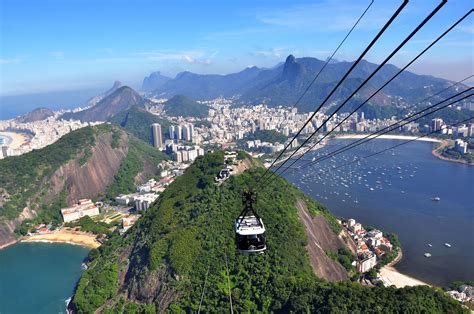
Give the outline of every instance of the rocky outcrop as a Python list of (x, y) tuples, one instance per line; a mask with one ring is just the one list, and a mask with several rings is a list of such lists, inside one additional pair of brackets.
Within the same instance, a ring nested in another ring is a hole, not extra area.
[(25, 219), (29, 219), (33, 218), (37, 215), (35, 211), (31, 210), (27, 207), (25, 207), (19, 216), (13, 220), (8, 221), (4, 220), (5, 221), (0, 221), (0, 249), (16, 242), (17, 240), (14, 234), (15, 228), (22, 223)]
[(48, 181), (51, 184), (49, 197), (58, 195), (66, 186), (68, 204), (72, 204), (83, 198), (92, 198), (96, 196), (98, 192), (103, 191), (114, 181), (114, 177), (118, 170), (122, 161), (126, 156), (128, 152), (128, 136), (125, 132), (121, 132), (121, 137), (119, 147), (112, 148), (112, 133), (104, 133), (97, 136), (94, 147), (89, 152), (90, 156), (85, 163), (81, 165), (81, 160), (84, 156), (79, 156), (75, 159), (60, 167), (51, 177)]
[(342, 265), (328, 257), (326, 253), (328, 251), (338, 252), (336, 251), (342, 247), (346, 247), (346, 244), (342, 241), (340, 237), (333, 232), (325, 218), (321, 215), (311, 216), (305, 202), (302, 200), (298, 200), (297, 204), (298, 212), (300, 218), (304, 224), (306, 233), (308, 238), (308, 242), (307, 249), (309, 254), (309, 258), (315, 274), (319, 277), (333, 282), (337, 281), (341, 281), (349, 279), (346, 269)]

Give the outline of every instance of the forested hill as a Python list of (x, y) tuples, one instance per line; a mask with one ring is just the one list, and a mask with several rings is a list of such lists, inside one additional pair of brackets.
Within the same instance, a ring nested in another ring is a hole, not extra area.
[[(307, 240), (302, 222), (298, 218), (297, 202), (304, 201), (314, 216), (323, 216), (330, 223), (334, 223), (334, 218), (324, 207), (309, 199), (282, 178), (271, 181), (264, 190), (259, 190), (256, 208), (266, 224), (268, 249), (264, 254), (244, 255), (236, 253), (234, 241), (233, 221), (242, 209), (241, 194), (265, 169), (253, 168), (237, 176), (233, 176), (219, 187), (212, 180), (224, 164), (222, 151), (197, 158), (184, 174), (169, 186), (157, 201), (133, 227), (123, 236), (116, 234), (104, 245), (90, 253), (89, 269), (84, 272), (77, 286), (70, 307), (76, 313), (90, 313), (96, 311), (108, 313), (154, 313), (168, 310), (172, 312), (196, 312), (199, 306), (203, 284), (205, 285), (201, 311), (208, 313), (223, 313), (229, 311), (229, 284), (232, 298), (234, 311), (240, 313), (279, 312), (458, 312), (462, 309), (456, 302), (438, 291), (427, 287), (418, 287), (405, 289), (366, 287), (350, 282), (331, 283), (315, 276), (306, 251)], [(336, 227), (327, 232), (338, 232)]]
[(152, 139), (151, 134), (150, 128), (153, 123), (158, 123), (161, 125), (162, 135), (163, 139), (169, 139), (169, 133), (168, 131), (169, 127), (172, 123), (168, 120), (164, 118), (160, 117), (149, 112), (145, 109), (138, 106), (134, 106), (129, 109), (121, 112), (110, 118), (109, 121), (114, 124), (120, 126), (138, 138), (147, 143), (151, 144)]
[(176, 95), (164, 103), (164, 110), (167, 115), (171, 116), (180, 117), (178, 116), (189, 117), (203, 118), (207, 117), (209, 110), (209, 106), (198, 103), (193, 100), (182, 95)]
[(158, 173), (157, 164), (166, 156), (118, 127), (106, 124), (78, 129), (64, 136), (56, 142), (39, 150), (34, 150), (23, 155), (10, 157), (0, 160), (0, 191), (2, 195), (0, 199), (0, 245), (15, 241), (14, 232), (21, 224), (23, 232), (27, 231), (26, 220), (32, 220), (38, 222), (61, 222), (60, 208), (70, 205), (83, 198), (110, 197), (123, 193), (134, 191), (136, 183)]

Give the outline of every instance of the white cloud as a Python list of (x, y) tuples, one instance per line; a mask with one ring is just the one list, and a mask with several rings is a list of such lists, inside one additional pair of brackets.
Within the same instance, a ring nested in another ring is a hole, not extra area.
[(52, 57), (59, 58), (63, 58), (64, 56), (64, 52), (62, 51), (52, 51), (48, 53), (50, 54), (49, 55)]
[[(327, 0), (316, 4), (295, 6), (291, 8), (269, 11), (255, 15), (259, 21), (265, 24), (295, 29), (330, 31), (341, 31), (350, 29), (354, 23), (367, 6), (368, 2), (363, 2), (355, 1), (351, 3), (340, 1), (331, 1)], [(358, 28), (369, 29), (375, 28), (385, 21), (388, 10), (382, 7), (372, 6), (367, 13), (367, 17), (360, 21)]]
[(270, 58), (280, 59), (283, 56), (285, 49), (284, 47), (275, 47), (273, 48), (261, 50), (256, 51), (253, 53), (252, 54), (259, 57)]
[(457, 30), (461, 32), (470, 34), (474, 34), (474, 26), (470, 25), (472, 26), (461, 26), (457, 27)]
[(19, 58), (8, 59), (0, 58), (0, 64), (11, 64), (20, 63), (22, 60)]

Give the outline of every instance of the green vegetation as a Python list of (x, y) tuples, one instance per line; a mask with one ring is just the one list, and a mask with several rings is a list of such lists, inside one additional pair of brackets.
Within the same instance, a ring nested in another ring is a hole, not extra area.
[(136, 176), (144, 170), (144, 163), (146, 162), (153, 167), (153, 172), (144, 174), (150, 178), (158, 174), (157, 166), (161, 161), (167, 159), (166, 155), (141, 141), (133, 138), (129, 139), (129, 149), (126, 157), (123, 159), (119, 169), (116, 174), (114, 182), (108, 186), (105, 195), (105, 199), (112, 199), (120, 194), (131, 193), (135, 191), (136, 181)]
[(350, 273), (354, 273), (356, 272), (355, 268), (352, 264), (352, 261), (356, 259), (355, 258), (351, 251), (348, 249), (344, 247), (340, 248), (339, 248), (337, 252), (329, 251), (326, 252), (327, 257), (328, 256), (332, 259), (338, 262)]
[(182, 95), (177, 95), (166, 101), (164, 105), (164, 110), (168, 116), (179, 116), (188, 117), (203, 118), (207, 117), (209, 111), (209, 107), (205, 105), (196, 102)]
[(464, 154), (464, 155), (460, 153), (452, 148), (445, 148), (441, 153), (444, 157), (455, 160), (463, 160), (467, 162), (467, 163), (474, 164), (474, 155), (470, 153)]
[(98, 235), (102, 235), (103, 234), (108, 235), (112, 232), (110, 230), (111, 226), (108, 224), (104, 222), (98, 222), (94, 221), (91, 217), (87, 216), (85, 216), (74, 222), (71, 222), (64, 225), (67, 227), (80, 227), (81, 231), (88, 232)]
[[(10, 157), (0, 160), (0, 186), (6, 190), (11, 196), (10, 200), (4, 204), (0, 209), (0, 218), (12, 219), (16, 218), (23, 208), (28, 205), (28, 201), (40, 192), (41, 188), (45, 186), (44, 178), (52, 174), (62, 165), (82, 154), (81, 160), (91, 155), (88, 152), (95, 142), (96, 132), (101, 132), (102, 128), (97, 128), (87, 127), (72, 132), (64, 136), (55, 143), (42, 149), (32, 151), (23, 155)], [(31, 204), (32, 209), (39, 209), (33, 204)], [(44, 201), (40, 200), (34, 204), (40, 204)]]
[[(279, 177), (272, 181), (259, 193), (255, 207), (264, 220), (267, 230), (267, 240), (268, 250), (263, 254), (245, 255), (235, 252), (233, 221), (242, 209), (241, 194), (264, 170), (260, 168), (250, 170), (239, 176), (233, 176), (219, 187), (213, 183), (213, 178), (222, 166), (224, 161), (222, 151), (196, 158), (195, 163), (180, 177), (168, 187), (158, 200), (132, 228), (122, 238), (115, 235), (95, 252), (90, 267), (80, 280), (71, 306), (78, 312), (91, 312), (106, 304), (106, 313), (123, 313), (134, 311), (145, 313), (162, 311), (166, 308), (171, 312), (196, 312), (199, 304), (201, 289), (205, 279), (207, 288), (204, 297), (202, 311), (211, 313), (227, 311), (229, 306), (227, 281), (230, 281), (234, 310), (238, 312), (326, 312), (461, 312), (459, 304), (439, 291), (426, 287), (416, 287), (400, 289), (366, 287), (352, 282), (332, 283), (316, 278), (310, 265), (305, 247), (307, 243), (305, 232), (297, 213), (295, 204), (298, 199), (304, 199), (315, 214), (325, 212), (325, 208), (308, 199), (298, 190)], [(229, 278), (226, 269), (226, 260), (228, 260)], [(346, 252), (340, 252), (339, 256), (347, 256)], [(128, 293), (117, 293), (119, 289)]]
[(246, 136), (245, 140), (259, 140), (263, 142), (276, 143), (283, 143), (287, 140), (286, 136), (274, 130), (258, 130), (253, 133), (251, 133), (247, 136)]
[(169, 137), (169, 133), (168, 131), (169, 127), (172, 123), (165, 119), (159, 117), (153, 114), (138, 106), (134, 106), (128, 110), (119, 113), (109, 119), (110, 122), (120, 126), (133, 135), (145, 142), (150, 144), (152, 142), (151, 129), (151, 125), (154, 123), (159, 123), (162, 128), (162, 135), (164, 139)]

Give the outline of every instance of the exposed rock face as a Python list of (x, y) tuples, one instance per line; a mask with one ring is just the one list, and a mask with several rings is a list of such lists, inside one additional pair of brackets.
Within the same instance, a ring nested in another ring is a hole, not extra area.
[(16, 242), (16, 238), (14, 234), (15, 228), (19, 225), (26, 219), (30, 219), (36, 217), (36, 212), (25, 207), (19, 216), (15, 219), (11, 221), (0, 221), (0, 249)]
[(328, 223), (324, 217), (319, 215), (312, 218), (304, 201), (300, 200), (297, 202), (298, 212), (300, 218), (304, 224), (306, 233), (308, 238), (308, 242), (307, 249), (309, 253), (310, 262), (316, 275), (329, 281), (341, 281), (349, 279), (346, 269), (342, 265), (328, 257), (325, 252), (329, 250), (336, 251), (340, 248), (347, 246), (331, 229)]
[[(90, 150), (90, 154), (86, 161), (81, 163), (84, 156), (81, 155), (74, 159), (59, 167), (51, 176), (44, 178), (40, 191), (46, 190), (47, 194), (43, 197), (46, 203), (53, 200), (66, 186), (67, 194), (67, 201), (70, 206), (82, 198), (93, 198), (100, 192), (104, 191), (113, 181), (123, 159), (127, 156), (128, 150), (128, 135), (124, 132), (120, 132), (120, 138), (118, 148), (112, 148), (112, 135), (109, 131), (108, 133), (102, 133), (96, 136), (94, 145)], [(30, 210), (26, 207), (18, 218), (10, 221), (0, 221), (0, 248), (15, 241), (14, 229), (26, 219), (35, 218), (36, 212)]]
[(109, 133), (99, 135), (94, 146), (91, 150), (91, 155), (84, 165), (80, 165), (81, 156), (60, 167), (50, 178), (52, 196), (60, 193), (66, 185), (67, 191), (67, 200), (70, 205), (76, 203), (79, 199), (95, 197), (99, 191), (104, 191), (108, 185), (112, 183), (122, 161), (126, 156), (128, 152), (127, 139), (127, 133), (122, 133), (119, 148), (113, 149), (111, 145), (112, 141), (112, 135)]

